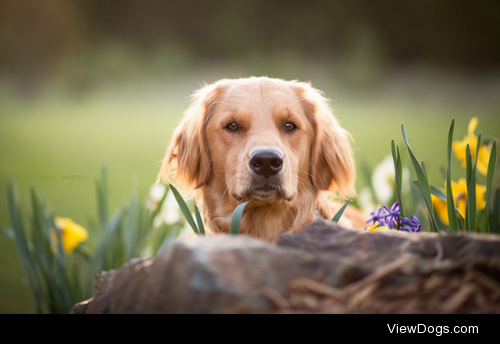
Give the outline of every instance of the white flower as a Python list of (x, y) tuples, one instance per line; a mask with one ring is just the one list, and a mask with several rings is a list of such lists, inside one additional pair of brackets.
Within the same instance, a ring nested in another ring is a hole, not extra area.
[(166, 224), (174, 224), (178, 222), (181, 218), (180, 211), (180, 209), (176, 200), (175, 197), (172, 192), (169, 192), (164, 203), (162, 207), (161, 214), (163, 214), (163, 219)]
[(373, 200), (372, 193), (369, 187), (364, 187), (358, 195), (358, 200), (357, 198), (358, 203), (363, 213), (367, 215), (374, 211), (376, 209), (376, 205)]
[(155, 227), (157, 227), (164, 223), (168, 225), (172, 225), (178, 223), (181, 219), (180, 209), (174, 196), (172, 192), (169, 192), (165, 200), (162, 205), (162, 207), (160, 211), (154, 220)]
[[(378, 165), (376, 167), (372, 175), (372, 185), (376, 196), (378, 200), (382, 205), (386, 205), (392, 200), (394, 196), (395, 182), (395, 171), (394, 164), (392, 156), (388, 156)], [(402, 183), (403, 193), (406, 194), (409, 190), (410, 177), (408, 169), (404, 166), (403, 170)]]
[(162, 199), (166, 191), (166, 187), (162, 184), (155, 184), (151, 186), (149, 195), (151, 200), (157, 203), (159, 203)]

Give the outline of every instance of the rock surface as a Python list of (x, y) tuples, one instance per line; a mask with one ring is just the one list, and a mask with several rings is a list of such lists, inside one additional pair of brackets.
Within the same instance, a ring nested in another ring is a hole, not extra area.
[(361, 230), (347, 230), (326, 221), (316, 221), (294, 235), (284, 234), (274, 246), (253, 238), (218, 235), (207, 237), (194, 237), (171, 244), (153, 259), (135, 260), (115, 271), (104, 272), (97, 276), (93, 298), (76, 305), (71, 312), (77, 314), (110, 313), (500, 313), (500, 236), (450, 235), (424, 233), (382, 232), (368, 233)]

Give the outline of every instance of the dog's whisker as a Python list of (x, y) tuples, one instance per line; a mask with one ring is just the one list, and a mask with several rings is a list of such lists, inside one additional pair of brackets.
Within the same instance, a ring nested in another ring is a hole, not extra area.
[(229, 189), (232, 185), (233, 183), (233, 179), (237, 178), (235, 174), (230, 180), (229, 179), (227, 183), (225, 183), (224, 191), (222, 195), (222, 199), (224, 199), (224, 196), (226, 195), (226, 191), (229, 195)]
[(316, 176), (318, 180), (319, 178), (320, 180), (320, 176), (319, 173), (316, 169), (312, 164), (313, 163), (309, 162), (310, 168), (311, 166), (311, 171), (313, 171), (315, 175), (314, 175), (310, 173), (307, 174), (311, 177), (312, 180), (316, 180)]
[(303, 192), (309, 195), (311, 199), (314, 199), (315, 198), (311, 191), (309, 190), (304, 186), (302, 185), (305, 183), (301, 183), (299, 182), (298, 188), (301, 188)]
[[(315, 198), (310, 190), (308, 190), (307, 186), (312, 186), (310, 182), (308, 180), (304, 180), (304, 178), (300, 177), (300, 174), (298, 177), (298, 188), (307, 193), (308, 193), (311, 198)], [(316, 191), (318, 190), (313, 186)], [(308, 172), (307, 174), (309, 176), (310, 176)], [(303, 172), (302, 170), (301, 172)]]

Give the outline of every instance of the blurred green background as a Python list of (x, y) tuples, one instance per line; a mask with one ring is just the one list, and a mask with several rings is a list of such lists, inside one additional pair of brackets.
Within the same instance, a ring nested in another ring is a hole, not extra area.
[[(84, 226), (96, 216), (95, 183), (104, 164), (108, 168), (112, 209), (125, 202), (134, 182), (144, 196), (155, 180), (169, 137), (188, 104), (188, 96), (202, 85), (223, 78), (264, 76), (310, 81), (330, 98), (341, 123), (353, 135), (358, 167), (372, 168), (390, 153), (390, 138), (402, 145), (400, 126), (404, 121), (414, 153), (425, 161), (433, 184), (443, 185), (439, 170), (446, 157), (446, 138), (451, 118), (456, 117), (456, 139), (462, 139), (471, 116), (479, 117), (478, 133), (500, 137), (500, 3), (496, 1), (405, 1), (273, 0), (185, 0), (181, 1), (153, 0), (1, 0), (0, 5), (0, 226), (10, 227), (6, 198), (7, 182), (10, 176), (19, 183), (23, 202), (27, 203), (29, 185), (34, 185), (51, 205), (56, 216), (70, 217)], [(0, 236), (0, 313), (32, 313), (34, 306), (13, 241)], [(81, 179), (60, 179), (71, 174)], [(456, 163), (457, 176), (462, 172)], [(358, 190), (364, 183), (360, 177)]]

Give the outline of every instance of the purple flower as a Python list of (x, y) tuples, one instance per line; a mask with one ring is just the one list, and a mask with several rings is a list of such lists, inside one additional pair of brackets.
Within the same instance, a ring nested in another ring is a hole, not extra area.
[[(366, 222), (372, 222), (374, 223), (378, 221), (380, 225), (388, 227), (392, 229), (394, 224), (398, 225), (400, 211), (398, 201), (389, 209), (388, 207), (384, 206), (375, 211), (370, 214), (372, 218)], [(385, 210), (385, 214), (381, 213)]]
[(421, 228), (418, 218), (413, 215), (411, 217), (413, 221), (412, 221), (407, 218), (403, 218), (402, 221), (403, 225), (400, 229), (404, 231), (411, 232), (419, 232)]
[(367, 223), (371, 222), (376, 223), (374, 222), (385, 223), (385, 216), (386, 215), (382, 214), (383, 208), (380, 208), (376, 211), (374, 211), (370, 213), (370, 214), (372, 218), (371, 219), (367, 221)]
[(387, 208), (389, 207), (383, 206), (383, 208), (386, 212), (385, 218), (387, 223), (388, 227), (392, 229), (394, 224), (398, 225), (399, 221), (399, 214), (400, 216), (399, 203), (397, 202), (392, 205), (391, 209)]
[(412, 215), (412, 220), (406, 218), (400, 219), (400, 212), (399, 203), (396, 201), (390, 209), (386, 206), (384, 206), (375, 211), (370, 214), (372, 218), (366, 222), (375, 224), (378, 221), (380, 226), (384, 226), (393, 229), (394, 226), (401, 230), (409, 232), (419, 232), (421, 228), (418, 218)]

